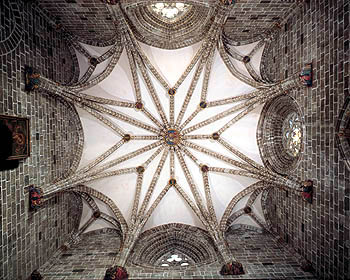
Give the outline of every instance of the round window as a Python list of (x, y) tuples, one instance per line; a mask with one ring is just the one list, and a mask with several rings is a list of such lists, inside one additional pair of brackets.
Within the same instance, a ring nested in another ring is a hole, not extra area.
[(294, 157), (296, 157), (299, 153), (301, 149), (302, 135), (302, 126), (301, 121), (299, 115), (295, 112), (290, 113), (283, 122), (282, 130), (283, 140), (282, 139), (283, 146), (288, 154)]

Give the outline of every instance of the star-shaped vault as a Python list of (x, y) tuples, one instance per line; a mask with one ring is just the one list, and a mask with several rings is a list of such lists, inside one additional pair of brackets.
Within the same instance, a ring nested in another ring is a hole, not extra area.
[[(302, 85), (297, 75), (278, 82), (272, 82), (263, 78), (258, 70), (263, 48), (273, 39), (273, 33), (267, 34), (265, 39), (247, 46), (239, 47), (224, 35), (222, 27), (231, 7), (218, 2), (216, 15), (206, 36), (200, 43), (180, 50), (168, 51), (149, 47), (137, 41), (120, 6), (111, 6), (111, 10), (118, 22), (115, 44), (109, 48), (99, 48), (88, 46), (70, 39), (71, 45), (77, 52), (82, 72), (78, 84), (60, 85), (44, 77), (40, 77), (40, 87), (76, 105), (85, 130), (85, 148), (78, 170), (73, 170), (69, 176), (43, 186), (45, 197), (63, 191), (74, 191), (80, 194), (93, 212), (84, 211), (80, 229), (72, 238), (76, 241), (84, 231), (101, 226), (102, 219), (108, 226), (117, 228), (122, 241), (119, 254), (115, 261), (116, 265), (124, 266), (140, 234), (146, 229), (163, 223), (178, 222), (192, 224), (207, 230), (225, 263), (235, 262), (238, 272), (242, 272), (228, 248), (224, 235), (228, 227), (242, 216), (249, 217), (240, 222), (253, 224), (269, 231), (269, 224), (264, 218), (259, 201), (263, 189), (275, 187), (287, 187), (297, 191), (299, 183), (265, 168), (261, 163), (254, 135), (261, 106), (274, 98)], [(28, 75), (28, 81), (33, 81), (38, 77)]]

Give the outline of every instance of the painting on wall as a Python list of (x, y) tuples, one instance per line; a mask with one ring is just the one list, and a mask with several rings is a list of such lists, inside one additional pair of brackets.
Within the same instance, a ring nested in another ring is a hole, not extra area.
[(4, 115), (0, 115), (0, 124), (1, 130), (5, 130), (6, 133), (1, 133), (1, 135), (9, 134), (12, 141), (11, 143), (7, 143), (3, 148), (8, 149), (4, 152), (9, 156), (5, 159), (9, 160), (22, 159), (29, 157), (30, 153), (30, 141), (29, 122), (28, 118), (10, 116)]

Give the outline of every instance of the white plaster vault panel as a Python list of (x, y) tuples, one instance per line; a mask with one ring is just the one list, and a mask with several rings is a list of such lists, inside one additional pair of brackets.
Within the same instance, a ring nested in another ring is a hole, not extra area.
[[(165, 50), (152, 47), (140, 43), (141, 47), (154, 66), (163, 76), (170, 85), (174, 85), (199, 48), (201, 43), (185, 48), (174, 50)], [(88, 94), (105, 98), (135, 102), (135, 97), (129, 64), (125, 49), (117, 65), (108, 78), (96, 86), (84, 91)], [(112, 130), (81, 109), (77, 109), (82, 120), (85, 136), (85, 146), (80, 166), (86, 165), (121, 139)], [(148, 221), (143, 230), (167, 223), (185, 223), (203, 228), (203, 226), (187, 204), (174, 188), (171, 188), (160, 203)], [(136, 173), (97, 180), (87, 184), (111, 198), (121, 210), (125, 218), (129, 223), (136, 187)], [(260, 164), (262, 163), (260, 157), (256, 140), (256, 128), (262, 107), (258, 108), (243, 118), (222, 134), (223, 138), (236, 148)], [(224, 64), (216, 50), (208, 90), (207, 101), (212, 101), (251, 92), (255, 89), (233, 77)], [(250, 178), (209, 172), (209, 180), (216, 216), (220, 220), (229, 202), (236, 194), (256, 181)], [(175, 121), (179, 112), (195, 71), (196, 66), (177, 91), (175, 98)], [(125, 144), (105, 161), (108, 161), (152, 143), (153, 141), (132, 141)], [(149, 204), (150, 206), (167, 183), (170, 177), (169, 155)], [(162, 154), (161, 152), (145, 171), (141, 195), (141, 202), (144, 197)], [(229, 105), (208, 108), (198, 114), (196, 118), (189, 123), (188, 127), (233, 106)], [(186, 162), (202, 196), (203, 201), (205, 201), (203, 182), (199, 169), (191, 160), (185, 158)], [(203, 79), (203, 72), (184, 117), (183, 122), (196, 109), (199, 103)], [(154, 153), (155, 149), (122, 163), (110, 170), (138, 166), (144, 162)], [(142, 99), (146, 108), (160, 121), (160, 118), (144, 83), (140, 75)], [(220, 145), (212, 140), (190, 140), (200, 145), (236, 159), (233, 155)], [(196, 131), (191, 134), (211, 134), (236, 115), (235, 114), (215, 122)], [(178, 160), (175, 158), (176, 165), (175, 170), (177, 182), (193, 200), (193, 197)], [(225, 163), (195, 151), (191, 150), (198, 159), (209, 166), (235, 168)], [(169, 96), (157, 81), (151, 78), (169, 120)], [(152, 135), (152, 133), (120, 121), (110, 119), (132, 135)], [(118, 107), (117, 110), (153, 126), (155, 125), (140, 112), (132, 108), (124, 108)], [(91, 54), (100, 55), (107, 49), (83, 45)], [(247, 54), (257, 43), (236, 48), (241, 54)], [(78, 54), (81, 71), (83, 74), (88, 66), (88, 61)], [(89, 231), (106, 226), (105, 222), (98, 220), (86, 230)], [(262, 50), (252, 60), (254, 69), (259, 69)], [(81, 224), (85, 223), (90, 216), (89, 209), (85, 204)], [(250, 218), (244, 215), (239, 218), (239, 223), (254, 224)], [(263, 217), (260, 202), (254, 208), (259, 217)], [(243, 64), (239, 62), (232, 62), (246, 75)], [(103, 65), (99, 65), (95, 71), (94, 76), (103, 70)]]

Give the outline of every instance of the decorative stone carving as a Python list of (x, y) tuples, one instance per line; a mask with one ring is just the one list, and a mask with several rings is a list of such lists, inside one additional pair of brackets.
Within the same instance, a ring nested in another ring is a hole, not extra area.
[(89, 61), (92, 66), (96, 66), (98, 64), (98, 60), (94, 57), (91, 57)]
[(250, 61), (250, 57), (248, 56), (244, 56), (243, 59), (244, 64), (245, 63), (249, 63)]
[(171, 130), (168, 130), (164, 137), (164, 141), (165, 141), (167, 145), (172, 146), (179, 144), (181, 140), (181, 136), (179, 132), (178, 131), (174, 129), (169, 129)]
[(142, 110), (143, 108), (143, 103), (141, 102), (136, 102), (135, 104), (135, 108), (138, 110)]
[(173, 178), (169, 180), (169, 184), (171, 185), (175, 185), (176, 183), (176, 179)]
[(307, 180), (302, 183), (303, 190), (302, 193), (303, 200), (304, 200), (309, 203), (312, 203), (313, 189), (313, 182), (311, 180)]
[(206, 165), (202, 165), (201, 167), (201, 171), (204, 173), (208, 172), (209, 171), (209, 167)]
[(32, 186), (30, 186), (29, 189), (29, 206), (30, 210), (37, 210), (41, 207), (42, 203), (42, 190), (39, 188)]
[(140, 174), (142, 174), (145, 170), (146, 169), (142, 166), (138, 166), (137, 168), (137, 172)]
[(199, 108), (205, 109), (207, 107), (207, 103), (205, 101), (201, 101), (203, 102), (200, 102), (199, 106), (201, 107)]
[(39, 77), (40, 79), (40, 74), (34, 72), (33, 68), (31, 67), (25, 67), (25, 90), (29, 92), (39, 88), (40, 82)]
[(220, 135), (216, 132), (212, 134), (212, 139), (217, 140), (220, 138)]
[(220, 274), (223, 275), (238, 275), (245, 274), (242, 264), (238, 262), (233, 261), (223, 265), (223, 266), (220, 271)]
[(128, 279), (128, 274), (125, 268), (120, 266), (115, 266), (108, 269), (107, 270), (105, 275), (104, 280), (121, 280)]
[(99, 211), (95, 211), (93, 214), (93, 215), (96, 219), (100, 217), (101, 216), (101, 212)]
[(172, 88), (168, 90), (168, 93), (171, 97), (172, 96), (176, 94), (176, 90)]
[(127, 142), (131, 140), (131, 136), (129, 134), (125, 134), (123, 138), (124, 141)]
[(248, 214), (252, 212), (252, 211), (251, 207), (247, 206), (243, 209), (246, 214)]
[(300, 74), (300, 80), (302, 84), (308, 87), (311, 87), (312, 85), (312, 63), (310, 63), (305, 65), (305, 68), (303, 68)]

